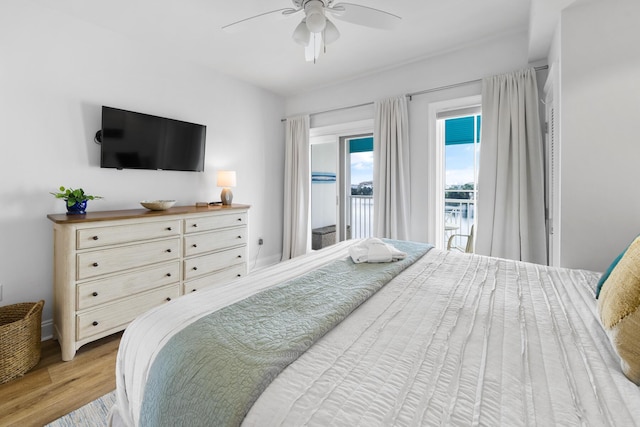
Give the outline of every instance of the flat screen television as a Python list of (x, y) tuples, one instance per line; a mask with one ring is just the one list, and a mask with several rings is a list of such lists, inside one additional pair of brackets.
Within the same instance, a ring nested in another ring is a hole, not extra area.
[(102, 110), (101, 147), (101, 160), (99, 165), (103, 168), (166, 170), (185, 171), (204, 171), (206, 128), (207, 126), (104, 106)]

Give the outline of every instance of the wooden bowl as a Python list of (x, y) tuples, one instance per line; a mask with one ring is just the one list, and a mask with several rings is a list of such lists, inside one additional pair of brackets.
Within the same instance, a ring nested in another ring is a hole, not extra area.
[(142, 206), (150, 210), (156, 210), (154, 211), (165, 210), (170, 208), (177, 202), (174, 200), (155, 200), (153, 201), (142, 201), (140, 202)]

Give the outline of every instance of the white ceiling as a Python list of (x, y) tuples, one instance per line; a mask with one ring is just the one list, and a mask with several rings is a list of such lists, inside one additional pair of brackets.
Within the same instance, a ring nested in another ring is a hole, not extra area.
[(387, 11), (402, 17), (400, 29), (389, 31), (369, 28), (333, 19), (341, 34), (340, 39), (328, 47), (315, 64), (304, 61), (304, 48), (294, 43), (290, 36), (302, 17), (302, 13), (283, 18), (275, 14), (268, 18), (255, 20), (247, 30), (232, 34), (221, 30), (224, 25), (268, 11), (292, 6), (291, 0), (110, 0), (33, 0), (43, 7), (50, 7), (119, 34), (150, 49), (180, 57), (184, 60), (193, 61), (285, 96), (411, 62), (503, 34), (529, 32), (531, 61), (542, 59), (546, 56), (560, 8), (574, 0), (350, 0), (350, 2)]

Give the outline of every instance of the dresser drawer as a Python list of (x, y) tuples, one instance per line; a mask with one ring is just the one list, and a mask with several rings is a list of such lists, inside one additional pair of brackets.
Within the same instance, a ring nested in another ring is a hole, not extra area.
[(197, 291), (204, 288), (226, 283), (233, 280), (237, 279), (246, 275), (246, 264), (243, 263), (224, 269), (203, 277), (189, 281), (184, 284), (183, 293), (184, 294)]
[(154, 307), (179, 296), (179, 284), (173, 285), (136, 295), (115, 303), (83, 313), (79, 313), (76, 317), (77, 324), (76, 332), (78, 341), (106, 331), (116, 328), (122, 329), (139, 315)]
[(246, 251), (246, 247), (240, 247), (238, 248), (216, 252), (206, 255), (191, 258), (184, 261), (184, 280), (188, 280), (197, 277), (230, 267), (237, 264), (245, 263)]
[(181, 220), (172, 220), (170, 221), (162, 221), (148, 222), (137, 224), (114, 226), (90, 228), (77, 230), (76, 237), (76, 245), (77, 249), (85, 249), (152, 239), (176, 236), (181, 234)]
[(235, 227), (237, 228), (226, 229), (207, 233), (186, 235), (184, 241), (185, 242), (184, 253), (185, 257), (207, 252), (218, 250), (240, 245), (246, 245), (247, 237), (247, 227)]
[(146, 243), (81, 253), (76, 255), (77, 259), (77, 279), (81, 280), (106, 274), (144, 266), (180, 258), (180, 238), (176, 238)]
[(171, 262), (150, 268), (134, 271), (136, 272), (122, 274), (106, 278), (83, 283), (77, 286), (77, 310), (82, 310), (93, 307), (148, 290), (180, 282), (180, 263), (177, 259), (176, 261)]
[(247, 224), (247, 212), (240, 212), (237, 213), (190, 218), (185, 219), (185, 233), (191, 233), (238, 226)]

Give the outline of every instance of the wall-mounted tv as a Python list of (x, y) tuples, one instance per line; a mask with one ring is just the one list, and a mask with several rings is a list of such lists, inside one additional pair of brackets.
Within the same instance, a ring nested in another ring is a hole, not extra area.
[(104, 106), (102, 110), (101, 148), (101, 158), (100, 167), (105, 168), (192, 171), (204, 171), (206, 128), (207, 126)]

